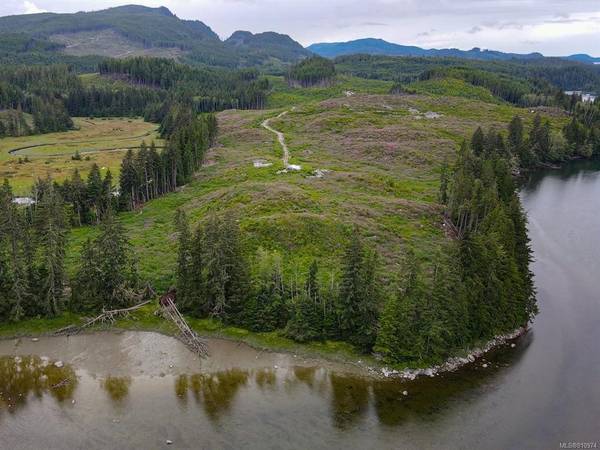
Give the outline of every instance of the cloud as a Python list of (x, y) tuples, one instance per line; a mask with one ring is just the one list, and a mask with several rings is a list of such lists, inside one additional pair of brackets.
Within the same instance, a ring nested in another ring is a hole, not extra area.
[(475, 26), (468, 30), (467, 33), (472, 34), (476, 34), (482, 31), (482, 28), (478, 26)]
[(33, 14), (47, 12), (46, 10), (39, 8), (31, 1), (25, 0), (23, 3), (23, 7), (25, 15), (26, 14)]

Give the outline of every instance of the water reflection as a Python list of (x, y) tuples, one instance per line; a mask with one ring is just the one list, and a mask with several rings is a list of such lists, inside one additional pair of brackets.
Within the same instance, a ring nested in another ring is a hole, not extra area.
[(368, 410), (369, 398), (368, 382), (363, 378), (352, 376), (337, 375), (332, 373), (330, 377), (332, 394), (332, 416), (334, 423), (337, 428), (344, 429), (352, 425)]
[(187, 391), (190, 390), (193, 396), (199, 404), (201, 404), (206, 414), (211, 420), (216, 421), (231, 408), (234, 399), (239, 389), (247, 383), (250, 374), (248, 370), (233, 369), (213, 374), (196, 374), (189, 377), (183, 374), (175, 379), (175, 392), (178, 399), (182, 402), (187, 402)]
[(101, 381), (101, 386), (107, 393), (113, 402), (120, 403), (128, 396), (130, 387), (132, 382), (131, 377), (116, 377), (108, 376), (106, 379)]
[(195, 399), (196, 404), (200, 405), (210, 420), (217, 423), (223, 417), (236, 415), (235, 404), (236, 395), (245, 398), (257, 391), (274, 399), (284, 396), (298, 403), (315, 396), (327, 403), (332, 426), (343, 431), (354, 428), (367, 416), (384, 427), (397, 427), (408, 421), (427, 421), (434, 420), (448, 409), (477, 396), (484, 390), (498, 382), (497, 378), (504, 375), (518, 363), (531, 341), (531, 335), (527, 335), (515, 349), (507, 345), (489, 354), (486, 358), (456, 372), (430, 378), (426, 377), (411, 381), (392, 379), (372, 379), (356, 375), (339, 373), (316, 367), (297, 366), (288, 368), (243, 370), (236, 369), (210, 374), (182, 375), (174, 379), (175, 395), (181, 404), (187, 404), (189, 397)]
[(266, 387), (273, 388), (276, 386), (276, 382), (277, 380), (275, 371), (272, 369), (264, 369), (256, 371), (255, 377), (255, 381), (258, 386), (263, 389), (268, 388)]
[(38, 356), (1, 356), (0, 361), (0, 411), (7, 410), (12, 413), (26, 405), (31, 395), (39, 399), (45, 394), (49, 394), (61, 403), (72, 398), (78, 382), (74, 370), (69, 366), (53, 362)]
[[(132, 375), (123, 377), (107, 376), (99, 382), (113, 410), (119, 410), (140, 402), (140, 392), (164, 392), (165, 386), (169, 395), (187, 416), (193, 419), (201, 410), (209, 422), (218, 426), (254, 408), (268, 408), (288, 402), (296, 406), (301, 405), (307, 420), (313, 417), (315, 407), (325, 415), (327, 426), (346, 432), (373, 423), (383, 427), (397, 427), (408, 421), (426, 421), (433, 420), (464, 402), (477, 397), (486, 389), (498, 384), (498, 377), (506, 375), (517, 366), (531, 339), (531, 334), (515, 348), (507, 346), (487, 356), (485, 369), (482, 360), (457, 372), (433, 378), (423, 378), (412, 381), (373, 379), (312, 366), (270, 367), (244, 370), (232, 369), (214, 373), (184, 374), (172, 377), (146, 377), (140, 382), (141, 390), (136, 394), (131, 388), (137, 377)], [(36, 356), (19, 357), (7, 356), (0, 358), (0, 413), (4, 410), (14, 412), (26, 404), (29, 399), (51, 396), (60, 402), (73, 398), (78, 379), (73, 369)], [(163, 403), (165, 410), (178, 414), (168, 403)], [(80, 382), (80, 388), (87, 388), (88, 383)]]

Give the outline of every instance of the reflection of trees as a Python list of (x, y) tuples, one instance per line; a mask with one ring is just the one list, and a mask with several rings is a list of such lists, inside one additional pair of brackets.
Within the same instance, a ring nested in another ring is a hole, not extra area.
[(211, 420), (218, 420), (222, 414), (229, 410), (236, 395), (240, 387), (246, 384), (249, 376), (247, 371), (236, 369), (220, 372), (213, 374), (197, 374), (190, 377), (185, 376), (179, 377), (176, 383), (176, 394), (180, 397), (181, 389), (190, 390), (197, 401), (202, 404), (204, 410)]
[(257, 385), (262, 388), (269, 387), (274, 387), (276, 384), (276, 374), (274, 370), (265, 368), (256, 372), (255, 376), (255, 380)]
[(101, 386), (105, 389), (111, 399), (116, 402), (120, 402), (128, 396), (131, 383), (131, 377), (116, 377), (108, 376), (105, 380), (101, 382)]
[(355, 422), (367, 411), (369, 399), (368, 382), (363, 378), (355, 376), (336, 375), (332, 373), (330, 377), (332, 390), (332, 413), (335, 426), (339, 428), (346, 428)]
[(313, 387), (315, 375), (316, 367), (305, 367), (297, 366), (293, 368), (295, 377), (300, 381), (304, 383), (309, 387)]
[(175, 381), (175, 392), (177, 397), (181, 402), (186, 403), (187, 401), (187, 394), (189, 383), (187, 375), (180, 375)]
[(5, 409), (11, 412), (25, 405), (31, 393), (40, 399), (44, 394), (51, 394), (59, 403), (72, 398), (78, 382), (75, 372), (72, 367), (68, 366), (57, 367), (46, 359), (42, 359), (37, 356), (16, 357), (10, 356), (0, 357), (0, 410)]
[[(373, 383), (374, 404), (376, 413), (380, 423), (390, 426), (395, 426), (399, 425), (408, 418), (410, 412), (408, 408), (413, 397), (409, 399), (403, 395), (403, 391), (407, 389), (406, 384), (396, 381), (377, 381)], [(411, 388), (411, 396), (413, 391)]]

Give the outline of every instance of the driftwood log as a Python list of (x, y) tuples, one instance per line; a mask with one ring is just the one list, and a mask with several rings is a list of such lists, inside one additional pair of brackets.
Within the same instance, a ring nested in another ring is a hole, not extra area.
[(148, 300), (131, 307), (113, 310), (103, 310), (101, 314), (89, 320), (81, 326), (70, 325), (55, 332), (56, 335), (67, 335), (76, 334), (84, 329), (97, 324), (104, 324), (108, 323), (113, 324), (118, 319), (128, 317), (133, 312), (152, 302)]

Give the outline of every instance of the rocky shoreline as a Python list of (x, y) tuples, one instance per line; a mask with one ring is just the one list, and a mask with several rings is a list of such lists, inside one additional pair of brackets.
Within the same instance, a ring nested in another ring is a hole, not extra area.
[(427, 368), (394, 370), (385, 367), (376, 370), (377, 374), (385, 378), (394, 378), (412, 380), (422, 376), (426, 376), (433, 377), (446, 372), (452, 372), (466, 365), (474, 362), (490, 351), (508, 342), (516, 339), (527, 333), (529, 329), (528, 327), (522, 327), (510, 333), (498, 336), (489, 341), (483, 346), (472, 349), (466, 356), (457, 356), (448, 358), (444, 363)]

